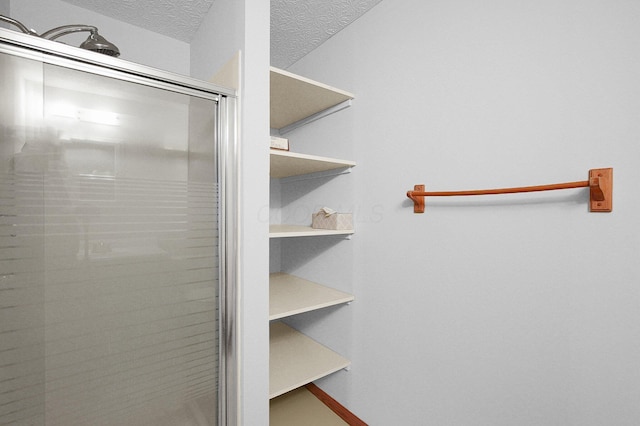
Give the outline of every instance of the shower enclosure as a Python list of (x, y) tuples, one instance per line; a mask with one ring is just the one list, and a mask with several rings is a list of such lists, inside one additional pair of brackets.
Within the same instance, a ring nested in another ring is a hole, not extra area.
[(234, 423), (234, 313), (235, 241), (235, 178), (234, 93), (208, 84), (0, 28), (0, 425), (219, 425)]

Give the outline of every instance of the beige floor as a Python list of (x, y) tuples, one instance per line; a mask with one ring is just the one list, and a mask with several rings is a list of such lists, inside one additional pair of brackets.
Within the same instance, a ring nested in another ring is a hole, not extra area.
[(307, 389), (303, 387), (273, 399), (270, 402), (270, 426), (342, 426), (349, 425), (345, 422), (312, 394)]

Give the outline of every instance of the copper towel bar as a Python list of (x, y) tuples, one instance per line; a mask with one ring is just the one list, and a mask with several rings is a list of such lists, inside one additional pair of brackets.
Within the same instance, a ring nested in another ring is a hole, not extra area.
[(425, 185), (415, 185), (413, 191), (408, 191), (406, 196), (414, 202), (414, 213), (424, 213), (425, 205), (425, 197), (430, 196), (460, 196), (483, 195), (516, 193), (544, 191), (588, 187), (590, 188), (590, 212), (612, 212), (612, 204), (613, 168), (605, 168), (603, 169), (593, 169), (589, 170), (589, 179), (585, 181), (581, 181), (546, 185), (493, 189), (481, 190), (425, 192)]

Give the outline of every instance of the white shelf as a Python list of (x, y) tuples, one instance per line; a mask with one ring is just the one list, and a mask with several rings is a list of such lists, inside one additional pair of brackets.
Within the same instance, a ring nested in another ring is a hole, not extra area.
[(278, 396), (318, 379), (350, 366), (350, 361), (338, 354), (285, 324), (280, 322), (275, 322), (270, 324), (270, 359), (269, 363), (270, 375), (270, 399)]
[(345, 168), (355, 167), (356, 163), (352, 161), (310, 155), (278, 150), (270, 150), (270, 176), (273, 178), (282, 178)]
[(293, 225), (285, 225), (271, 224), (269, 228), (269, 238), (276, 238), (300, 237), (313, 236), (340, 235), (349, 235), (354, 234), (354, 230), (338, 230), (316, 229), (309, 226)]
[(354, 98), (353, 94), (276, 68), (270, 67), (270, 97), (271, 101), (270, 114), (270, 128), (281, 129), (306, 118), (322, 112)]
[(338, 416), (334, 411), (305, 387), (302, 387), (286, 394), (270, 400), (270, 415), (269, 426), (290, 426), (311, 425), (334, 426), (349, 426), (349, 424)]
[(336, 305), (350, 302), (354, 300), (354, 296), (295, 276), (283, 273), (274, 273), (270, 275), (270, 305), (269, 319), (274, 320), (314, 310)]

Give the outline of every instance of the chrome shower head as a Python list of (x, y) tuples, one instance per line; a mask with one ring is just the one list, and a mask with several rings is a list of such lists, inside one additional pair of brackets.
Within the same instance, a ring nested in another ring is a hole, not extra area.
[(81, 25), (65, 25), (50, 30), (42, 34), (41, 37), (54, 40), (64, 35), (76, 32), (90, 32), (89, 37), (80, 46), (80, 48), (116, 57), (120, 55), (119, 49), (112, 43), (106, 40), (105, 38), (98, 34), (98, 30), (95, 26)]
[(89, 37), (80, 45), (80, 49), (81, 48), (99, 53), (105, 54), (110, 56), (117, 57), (121, 54), (117, 46), (110, 42), (100, 35), (96, 31), (91, 33)]
[(120, 52), (116, 45), (108, 41), (98, 33), (98, 29), (94, 26), (82, 25), (66, 25), (54, 28), (45, 32), (40, 36), (33, 30), (28, 29), (25, 25), (14, 19), (0, 15), (0, 20), (16, 26), (24, 33), (41, 37), (46, 39), (53, 40), (70, 33), (81, 32), (90, 32), (89, 37), (79, 46), (81, 48), (115, 57), (119, 56)]

